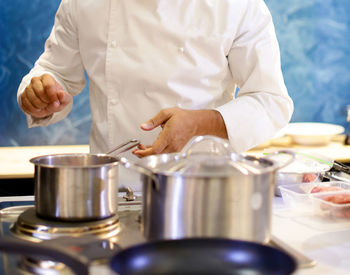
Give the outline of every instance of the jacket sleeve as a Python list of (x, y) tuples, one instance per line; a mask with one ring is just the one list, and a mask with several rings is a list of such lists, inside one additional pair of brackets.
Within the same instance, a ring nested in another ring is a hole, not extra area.
[[(75, 18), (75, 1), (63, 0), (58, 9), (55, 18), (55, 22), (50, 35), (46, 41), (44, 51), (36, 62), (31, 70), (22, 80), (19, 86), (17, 94), (17, 100), (20, 107), (20, 96), (33, 77), (40, 76), (46, 73), (52, 75), (65, 91), (74, 96), (80, 93), (84, 87), (86, 82), (81, 58), (79, 50), (79, 46)], [(52, 124), (66, 117), (72, 108), (72, 103), (60, 112), (55, 113), (48, 118), (40, 119), (27, 115), (28, 127), (45, 126)]]
[(234, 40), (228, 56), (229, 65), (234, 82), (238, 85), (239, 91), (236, 97), (231, 101), (217, 108), (221, 114), (225, 122), (229, 137), (230, 142), (235, 151), (242, 152), (251, 148), (273, 137), (279, 129), (283, 128), (290, 121), (293, 111), (293, 103), (288, 94), (283, 78), (281, 67), (279, 47), (271, 15), (263, 0), (249, 0), (247, 4), (245, 12), (242, 17), (240, 31)]

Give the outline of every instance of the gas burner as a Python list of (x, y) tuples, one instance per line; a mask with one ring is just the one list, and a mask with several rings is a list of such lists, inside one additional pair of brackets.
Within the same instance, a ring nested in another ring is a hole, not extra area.
[[(74, 254), (77, 254), (85, 258), (87, 263), (91, 269), (91, 274), (111, 274), (104, 271), (108, 269), (108, 261), (117, 251), (133, 245), (142, 243), (146, 241), (141, 232), (139, 219), (141, 211), (141, 197), (137, 197), (136, 201), (119, 201), (118, 208), (118, 214), (112, 217), (101, 220), (85, 222), (72, 222), (49, 220), (37, 216), (33, 205), (32, 198), (24, 200), (20, 198), (8, 198), (2, 199), (0, 196), (0, 237), (7, 237), (11, 235), (16, 238), (22, 239), (36, 243), (42, 242), (65, 251), (69, 251)], [(72, 271), (67, 266), (52, 259), (38, 257), (33, 255), (19, 256), (0, 254), (0, 274), (4, 274), (11, 275), (15, 274), (28, 275), (32, 274), (39, 275), (57, 275), (66, 274), (72, 275)]]
[(72, 274), (72, 273), (67, 266), (62, 263), (50, 261), (42, 261), (31, 258), (22, 258), (22, 259), (19, 264), (19, 273), (21, 272), (24, 274), (30, 274), (41, 275), (48, 274), (52, 275), (67, 274)]
[(34, 207), (31, 207), (20, 214), (17, 220), (11, 228), (11, 232), (17, 237), (35, 242), (39, 242), (43, 240), (49, 240), (61, 237), (71, 236), (72, 237), (80, 237), (90, 235), (95, 236), (101, 239), (107, 239), (111, 241), (116, 238), (120, 230), (119, 220), (118, 215), (113, 216), (105, 219), (85, 222), (70, 222), (50, 220), (44, 219), (37, 216)]
[[(109, 240), (102, 240), (94, 236), (90, 236), (77, 237), (60, 237), (50, 240), (44, 240), (43, 243), (52, 247), (59, 248), (68, 252), (75, 253), (79, 253), (80, 257), (89, 265), (96, 265), (107, 264), (109, 259), (118, 251), (121, 249), (119, 245)], [(18, 266), (19, 270), (19, 274), (28, 275), (59, 275), (63, 274), (68, 275), (73, 275), (72, 271), (67, 266), (62, 263), (49, 260), (38, 257), (22, 257)]]

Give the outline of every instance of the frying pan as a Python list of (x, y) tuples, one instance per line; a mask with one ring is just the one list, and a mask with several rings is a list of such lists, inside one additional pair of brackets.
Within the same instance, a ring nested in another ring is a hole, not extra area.
[(220, 238), (190, 238), (186, 239), (154, 241), (131, 247), (116, 254), (111, 260), (110, 264), (112, 269), (119, 275), (159, 275), (170, 275), (179, 274), (183, 275), (192, 274), (218, 274), (222, 275), (231, 274), (262, 274), (277, 275), (290, 274), (296, 270), (296, 264), (293, 258), (280, 250), (260, 244), (251, 242)]
[[(266, 275), (283, 275), (292, 274), (296, 268), (296, 262), (291, 256), (279, 249), (252, 242), (220, 238), (187, 238), (189, 239), (167, 240), (148, 242), (127, 248), (118, 252), (111, 257), (110, 264), (111, 269), (119, 275), (172, 275), (179, 274), (183, 275), (210, 274), (227, 275), (225, 274)], [(73, 251), (69, 246), (59, 245), (59, 238), (35, 243), (11, 237), (0, 239), (0, 251), (7, 253), (13, 253), (23, 255), (30, 255), (30, 257), (38, 257), (43, 260), (48, 259), (66, 264), (75, 274), (84, 275), (89, 275), (89, 264), (90, 260), (82, 253), (76, 253), (76, 248), (79, 248), (79, 242), (74, 242)], [(96, 239), (91, 237), (91, 241), (96, 241)]]

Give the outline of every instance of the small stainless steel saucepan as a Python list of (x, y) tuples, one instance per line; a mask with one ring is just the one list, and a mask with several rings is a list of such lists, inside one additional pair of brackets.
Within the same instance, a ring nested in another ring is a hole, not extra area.
[(102, 219), (115, 215), (117, 213), (118, 197), (118, 171), (119, 159), (109, 154), (116, 151), (120, 154), (136, 146), (141, 142), (134, 139), (118, 146), (106, 154), (60, 154), (48, 155), (36, 157), (30, 160), (35, 166), (35, 204), (36, 214), (44, 218), (70, 221), (82, 221)]

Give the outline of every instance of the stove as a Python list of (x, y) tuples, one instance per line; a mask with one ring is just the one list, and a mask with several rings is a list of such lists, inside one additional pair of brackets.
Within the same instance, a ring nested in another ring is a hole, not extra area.
[[(86, 258), (89, 265), (91, 274), (112, 274), (107, 265), (109, 259), (118, 251), (132, 245), (145, 242), (140, 229), (141, 197), (137, 196), (131, 200), (128, 196), (124, 201), (122, 192), (119, 196), (118, 215), (113, 216), (106, 219), (86, 222), (65, 222), (42, 219), (36, 215), (34, 207), (34, 196), (6, 197), (0, 197), (0, 237), (12, 237), (36, 243), (44, 242), (49, 244), (54, 247), (60, 247), (64, 249), (68, 249)], [(17, 274), (25, 275), (36, 274), (48, 274), (52, 275), (67, 274), (73, 274), (71, 270), (61, 263), (47, 260), (41, 260), (37, 257), (25, 256), (19, 256), (12, 254), (0, 253), (0, 274), (6, 274), (10, 275)]]
[[(90, 275), (107, 275), (115, 274), (109, 269), (108, 264), (109, 259), (117, 252), (130, 246), (146, 242), (146, 240), (142, 235), (140, 226), (141, 200), (141, 194), (131, 198), (129, 194), (123, 198), (124, 193), (119, 193), (118, 215), (103, 220), (97, 221), (73, 223), (51, 221), (38, 217), (35, 213), (33, 196), (5, 197), (0, 197), (0, 237), (7, 237), (11, 236), (20, 239), (36, 243), (42, 242), (51, 246), (79, 254), (85, 259), (89, 266)], [(23, 275), (41, 274), (48, 275), (70, 275), (75, 274), (62, 263), (46, 260), (40, 260), (40, 258), (28, 256), (17, 256), (13, 254), (0, 253), (0, 274), (12, 275), (16, 274)], [(311, 267), (316, 263), (273, 236), (271, 241), (267, 244), (285, 251), (294, 257), (297, 261), (299, 268)]]

